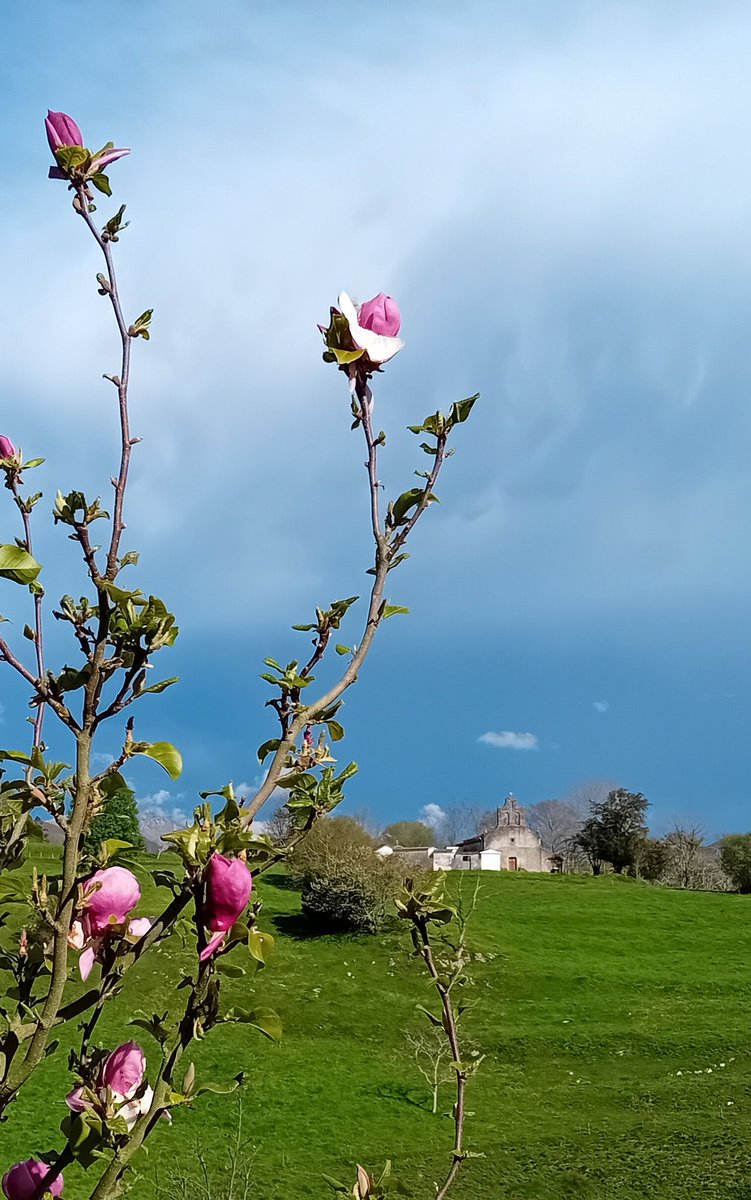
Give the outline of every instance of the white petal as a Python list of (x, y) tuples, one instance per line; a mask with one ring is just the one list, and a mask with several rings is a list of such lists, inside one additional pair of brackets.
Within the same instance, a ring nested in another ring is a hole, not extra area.
[(378, 334), (371, 330), (363, 329), (358, 322), (358, 311), (350, 297), (346, 292), (341, 292), (338, 299), (338, 308), (349, 324), (351, 334), (355, 344), (366, 352), (371, 362), (377, 365), (387, 362), (397, 354), (403, 347), (405, 343), (401, 338), (382, 335)]
[(77, 920), (72, 923), (68, 936), (68, 945), (72, 948), (78, 950), (82, 950), (86, 940), (84, 934), (83, 927), (80, 921)]

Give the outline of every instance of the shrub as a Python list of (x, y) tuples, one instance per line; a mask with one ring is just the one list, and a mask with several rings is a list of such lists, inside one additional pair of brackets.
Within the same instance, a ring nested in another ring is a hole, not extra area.
[(751, 893), (751, 833), (729, 835), (722, 840), (720, 852), (720, 860), (722, 868), (731, 879), (734, 889), (739, 892), (745, 894)]
[(373, 854), (377, 846), (377, 842), (354, 816), (322, 817), (295, 848), (289, 860), (289, 869), (291, 876), (302, 885), (309, 871), (320, 867), (331, 858), (346, 858), (354, 851), (366, 848)]
[(401, 870), (389, 860), (382, 861), (370, 846), (359, 846), (325, 853), (319, 862), (308, 864), (302, 882), (302, 912), (319, 927), (358, 933), (375, 933), (381, 928), (402, 880)]

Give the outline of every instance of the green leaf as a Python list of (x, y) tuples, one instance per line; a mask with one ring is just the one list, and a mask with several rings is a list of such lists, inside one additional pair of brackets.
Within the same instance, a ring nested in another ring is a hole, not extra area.
[(335, 649), (337, 654), (341, 656), (351, 653), (351, 647), (341, 644), (336, 644)]
[(336, 742), (340, 740), (344, 737), (344, 727), (337, 721), (333, 720), (327, 722), (328, 731), (332, 741)]
[(452, 404), (449, 415), (449, 420), (452, 424), (461, 423), (467, 420), (475, 403), (479, 397), (479, 392), (472, 396)]
[(90, 182), (102, 193), (108, 196), (108, 197), (112, 195), (111, 187), (107, 175), (102, 172), (98, 172), (90, 177)]
[(28, 585), (36, 579), (41, 570), (40, 564), (25, 550), (15, 545), (0, 545), (0, 576), (23, 585)]
[(197, 1087), (192, 1094), (192, 1097), (198, 1096), (203, 1093), (212, 1093), (222, 1095), (232, 1094), (244, 1082), (244, 1075), (241, 1071), (231, 1082), (220, 1084), (211, 1082), (202, 1084)]
[(129, 336), (135, 338), (139, 336), (148, 341), (150, 338), (150, 327), (154, 309), (150, 309), (143, 312), (128, 329)]
[(183, 766), (182, 756), (174, 745), (165, 741), (150, 743), (140, 742), (131, 744), (130, 754), (140, 754), (150, 758), (156, 762), (175, 780), (180, 776)]
[(122, 850), (133, 848), (132, 843), (116, 838), (105, 839), (103, 843), (106, 856), (109, 859)]
[(63, 171), (68, 172), (82, 168), (88, 169), (91, 161), (91, 152), (81, 146), (75, 146), (61, 146), (54, 151), (55, 157), (59, 166)]
[(280, 1041), (283, 1029), (281, 1019), (273, 1009), (267, 1008), (260, 1008), (249, 1012), (239, 1009), (229, 1010), (226, 1020), (250, 1025), (258, 1030), (272, 1041)]
[(267, 756), (278, 749), (280, 743), (280, 739), (269, 739), (258, 748), (257, 755), (259, 763), (263, 763)]
[(246, 975), (246, 970), (242, 966), (230, 962), (224, 959), (219, 959), (215, 964), (216, 971), (230, 978), (240, 978)]
[[(349, 351), (332, 347), (330, 352), (334, 355), (336, 360), (339, 365), (346, 365), (362, 357), (364, 351), (360, 349)], [(331, 361), (327, 354), (326, 361)]]
[(426, 1007), (421, 1004), (416, 1005), (416, 1009), (424, 1014), (428, 1018), (432, 1025), (438, 1028), (442, 1028), (442, 1020), (429, 1011)]
[(250, 929), (248, 936), (248, 949), (252, 957), (260, 963), (266, 966), (274, 947), (274, 938), (268, 933), (255, 929)]
[(179, 681), (179, 677), (174, 677), (162, 681), (139, 690), (138, 695), (140, 696), (148, 694), (159, 694), (168, 688)]
[(66, 1138), (72, 1154), (86, 1170), (95, 1162), (99, 1151), (104, 1147), (104, 1127), (101, 1119), (91, 1108), (82, 1113), (71, 1113), (62, 1120), (60, 1128)]
[(347, 1195), (351, 1195), (352, 1191), (350, 1185), (343, 1183), (324, 1173), (321, 1178), (335, 1191)]
[(408, 490), (400, 496), (393, 504), (392, 509), (393, 523), (396, 525), (400, 524), (405, 518), (408, 511), (419, 503), (423, 495), (423, 489), (417, 487)]
[(396, 605), (385, 604), (381, 612), (382, 619), (387, 619), (392, 616), (398, 614), (409, 614), (410, 611), (408, 607)]

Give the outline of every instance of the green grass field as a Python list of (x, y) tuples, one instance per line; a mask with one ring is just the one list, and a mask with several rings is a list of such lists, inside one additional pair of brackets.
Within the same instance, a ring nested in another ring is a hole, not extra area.
[[(470, 940), (479, 957), (474, 966), (476, 1008), (464, 1018), (472, 1045), (488, 1056), (469, 1096), (468, 1146), (486, 1157), (468, 1162), (452, 1196), (459, 1198), (588, 1197), (606, 1200), (687, 1200), (694, 1197), (751, 1200), (751, 897), (667, 891), (615, 877), (593, 878), (486, 874)], [(283, 1016), (286, 1033), (277, 1047), (243, 1025), (216, 1029), (195, 1050), (198, 1077), (218, 1081), (244, 1070), (243, 1119), (256, 1151), (253, 1196), (260, 1200), (288, 1200), (331, 1195), (321, 1173), (351, 1179), (354, 1160), (375, 1167), (389, 1156), (418, 1197), (430, 1198), (451, 1146), (451, 1122), (429, 1112), (427, 1092), (406, 1052), (403, 1030), (418, 1027), (415, 1005), (431, 997), (401, 931), (361, 938), (305, 937), (298, 918), (299, 896), (279, 876), (261, 884), (263, 925), (278, 937), (273, 964), (253, 980), (226, 980), (227, 1002), (272, 1004)], [(220, 1173), (237, 1115), (237, 1099), (205, 1095), (156, 1134), (131, 1196), (148, 1200), (177, 1164), (187, 1165), (197, 1145)], [(40, 1070), (0, 1132), (0, 1166), (57, 1145), (67, 1083), (65, 1054), (57, 1054)], [(104, 1045), (128, 1038), (126, 1023), (137, 1010), (160, 1011), (181, 999), (174, 991), (179, 967), (190, 958), (177, 939), (132, 971), (123, 995), (112, 1002), (100, 1026)], [(80, 1200), (92, 1190), (82, 1172), (67, 1170), (65, 1197)], [(145, 871), (143, 913), (155, 912), (160, 903)]]

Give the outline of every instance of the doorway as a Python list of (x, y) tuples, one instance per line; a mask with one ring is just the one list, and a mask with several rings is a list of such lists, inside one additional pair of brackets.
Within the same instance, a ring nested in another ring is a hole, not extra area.
[(509, 857), (508, 862), (508, 871), (517, 871), (518, 867), (517, 857)]

